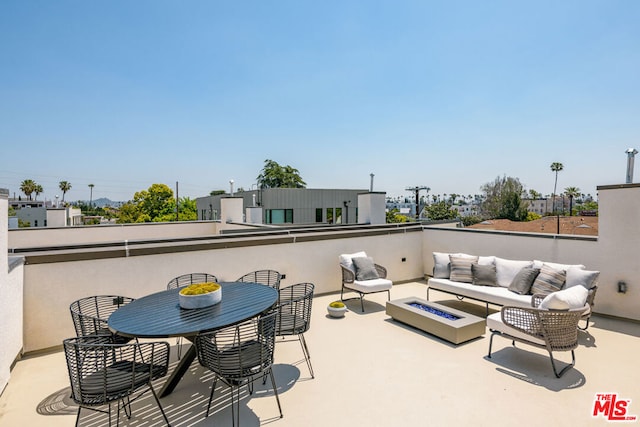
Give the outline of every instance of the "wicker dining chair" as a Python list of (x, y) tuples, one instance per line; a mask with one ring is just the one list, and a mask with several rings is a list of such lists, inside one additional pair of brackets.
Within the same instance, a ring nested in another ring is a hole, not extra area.
[(246, 384), (251, 392), (253, 382), (260, 377), (269, 375), (281, 418), (282, 412), (272, 368), (274, 356), (277, 311), (273, 310), (266, 314), (255, 317), (239, 324), (210, 332), (199, 334), (195, 341), (200, 364), (215, 373), (205, 417), (209, 416), (213, 395), (218, 379), (231, 389), (231, 404), (233, 425), (239, 424), (239, 416), (240, 388)]
[[(575, 350), (578, 345), (578, 324), (586, 310), (589, 310), (588, 304), (583, 307), (566, 310), (553, 310), (536, 308), (538, 303), (542, 298), (533, 297), (531, 302), (536, 306), (530, 308), (506, 306), (502, 307), (501, 311), (490, 315), (487, 319), (487, 325), (492, 333), (489, 344), (488, 358), (491, 358), (493, 337), (499, 335), (511, 340), (514, 347), (516, 341), (546, 350), (549, 354), (554, 374), (558, 379), (569, 369), (575, 365)], [(566, 352), (571, 351), (571, 362), (558, 372), (553, 352)]]
[(277, 290), (279, 288), (281, 280), (281, 274), (277, 271), (269, 269), (264, 269), (251, 272), (244, 275), (236, 280), (238, 282), (246, 282), (263, 284), (271, 287)]
[(310, 328), (312, 303), (314, 294), (314, 285), (311, 283), (300, 283), (288, 286), (279, 290), (279, 299), (277, 305), (278, 318), (276, 324), (276, 336), (286, 337), (287, 336), (295, 336), (300, 343), (311, 377), (314, 378), (314, 374), (310, 359), (310, 355), (304, 335)]
[[(169, 345), (165, 342), (153, 342), (122, 344), (112, 344), (107, 336), (86, 336), (66, 339), (63, 343), (71, 387), (71, 397), (78, 405), (76, 427), (79, 421), (82, 408), (108, 414), (109, 427), (112, 423), (111, 404), (116, 402), (117, 410), (117, 425), (119, 425), (120, 410), (124, 408), (127, 418), (131, 418), (131, 403), (150, 390), (168, 426), (169, 422), (152, 384), (153, 381), (166, 375), (168, 371), (169, 357)], [(106, 410), (98, 408), (104, 405), (109, 405)]]
[(108, 327), (108, 320), (110, 315), (119, 308), (135, 300), (129, 297), (109, 295), (94, 296), (86, 297), (73, 302), (70, 306), (70, 310), (77, 337), (98, 335), (103, 336), (110, 336), (113, 343), (128, 343), (132, 338), (112, 333)]
[[(170, 280), (167, 285), (167, 290), (173, 289), (180, 288), (193, 284), (200, 283), (217, 282), (218, 280), (216, 276), (211, 274), (205, 273), (187, 273), (178, 276)], [(181, 359), (183, 338), (178, 336), (176, 340), (177, 352), (177, 358)]]

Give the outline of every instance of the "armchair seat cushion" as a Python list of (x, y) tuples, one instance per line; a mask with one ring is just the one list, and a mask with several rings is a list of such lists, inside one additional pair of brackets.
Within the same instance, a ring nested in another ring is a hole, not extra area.
[(508, 325), (503, 322), (501, 316), (501, 312), (497, 312), (490, 315), (486, 318), (487, 326), (490, 330), (498, 331), (520, 339), (524, 340), (544, 346), (545, 344), (545, 340), (525, 333)]
[(392, 288), (392, 281), (387, 279), (379, 278), (378, 279), (366, 280), (362, 281), (360, 280), (356, 280), (352, 283), (345, 284), (345, 288), (346, 287), (365, 293), (369, 293), (383, 291), (388, 290)]

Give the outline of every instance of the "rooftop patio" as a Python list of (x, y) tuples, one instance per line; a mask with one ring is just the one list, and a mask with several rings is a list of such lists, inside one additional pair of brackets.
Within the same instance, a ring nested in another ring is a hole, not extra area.
[[(269, 381), (265, 387), (259, 381), (252, 396), (243, 391), (241, 403), (241, 425), (306, 426), (479, 425), (604, 425), (604, 417), (592, 417), (595, 395), (599, 393), (617, 393), (620, 399), (631, 399), (628, 415), (640, 415), (640, 401), (636, 400), (640, 371), (634, 367), (640, 350), (640, 326), (635, 322), (595, 315), (587, 332), (579, 331), (580, 345), (576, 351), (576, 366), (559, 379), (554, 377), (547, 353), (523, 344), (514, 349), (509, 341), (496, 336), (492, 360), (486, 358), (490, 334), (457, 346), (393, 320), (385, 314), (386, 293), (365, 297), (365, 313), (360, 313), (358, 300), (349, 301), (350, 312), (342, 319), (328, 318), (325, 306), (338, 297), (334, 294), (324, 294), (314, 299), (311, 329), (306, 334), (316, 378), (311, 380), (298, 342), (279, 342), (276, 347), (275, 374), (284, 415), (280, 420)], [(55, 351), (44, 354), (31, 354), (16, 363), (9, 384), (0, 398), (0, 426), (73, 426), (77, 408), (70, 398), (69, 382), (63, 352)], [(204, 415), (213, 375), (194, 362), (189, 372), (171, 395), (160, 399), (173, 426), (231, 425), (227, 388), (216, 391), (213, 412), (206, 421)], [(120, 425), (159, 426), (164, 423), (150, 394), (133, 404), (133, 417)], [(426, 295), (426, 283), (421, 280), (393, 286), (392, 299)], [(448, 295), (434, 292), (431, 298), (480, 316), (484, 315), (484, 305), (458, 301)], [(97, 426), (106, 424), (106, 415), (83, 410), (80, 426)], [(568, 360), (569, 353), (558, 353), (562, 361)], [(175, 347), (172, 347), (172, 367), (175, 363)]]

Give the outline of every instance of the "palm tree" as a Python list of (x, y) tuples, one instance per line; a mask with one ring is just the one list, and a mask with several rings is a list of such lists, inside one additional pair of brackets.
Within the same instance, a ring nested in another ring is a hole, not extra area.
[(565, 195), (566, 193), (569, 198), (570, 202), (570, 207), (569, 212), (570, 210), (570, 216), (572, 216), (572, 211), (573, 201), (574, 197), (580, 197), (580, 189), (576, 187), (568, 187), (566, 188), (565, 189)]
[(34, 188), (35, 195), (36, 201), (39, 194), (43, 193), (43, 189), (42, 185), (38, 184), (36, 184)]
[(91, 208), (92, 202), (92, 191), (94, 186), (95, 185), (91, 183), (91, 184), (88, 185), (89, 189), (90, 187), (90, 199), (89, 208)]
[(25, 180), (23, 180), (20, 186), (20, 190), (27, 196), (30, 201), (31, 199), (31, 194), (34, 193), (37, 185), (33, 180), (29, 179)]
[(559, 162), (553, 162), (550, 167), (552, 172), (555, 172), (555, 176), (554, 189), (552, 196), (553, 203), (552, 206), (555, 211), (555, 200), (557, 185), (558, 172), (563, 170), (563, 164)]
[(59, 183), (59, 187), (63, 194), (62, 201), (64, 206), (64, 204), (65, 196), (66, 192), (70, 190), (72, 188), (71, 184), (67, 181), (62, 181), (60, 182)]

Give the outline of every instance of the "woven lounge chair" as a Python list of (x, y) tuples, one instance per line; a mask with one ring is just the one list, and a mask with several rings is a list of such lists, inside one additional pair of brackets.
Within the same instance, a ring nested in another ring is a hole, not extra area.
[[(352, 254), (343, 254), (339, 256), (342, 277), (341, 300), (344, 301), (344, 290), (356, 292), (359, 296), (362, 312), (364, 312), (363, 296), (366, 294), (382, 292), (387, 292), (388, 296), (388, 300), (390, 300), (390, 290), (392, 287), (392, 281), (387, 279), (387, 272), (386, 268), (378, 264), (373, 263), (372, 259), (368, 257), (364, 251)], [(359, 264), (363, 268), (358, 268)]]
[[(532, 299), (532, 308), (504, 306), (500, 311), (487, 317), (487, 326), (492, 332), (489, 344), (488, 358), (491, 358), (493, 338), (498, 335), (511, 340), (514, 347), (516, 341), (548, 351), (555, 376), (559, 378), (569, 369), (575, 365), (575, 349), (578, 345), (578, 323), (589, 308), (588, 303), (580, 308), (561, 310), (542, 309), (537, 307), (545, 296), (535, 295)], [(556, 366), (556, 362), (553, 355), (553, 351), (558, 352), (571, 351), (571, 362), (559, 371)]]

